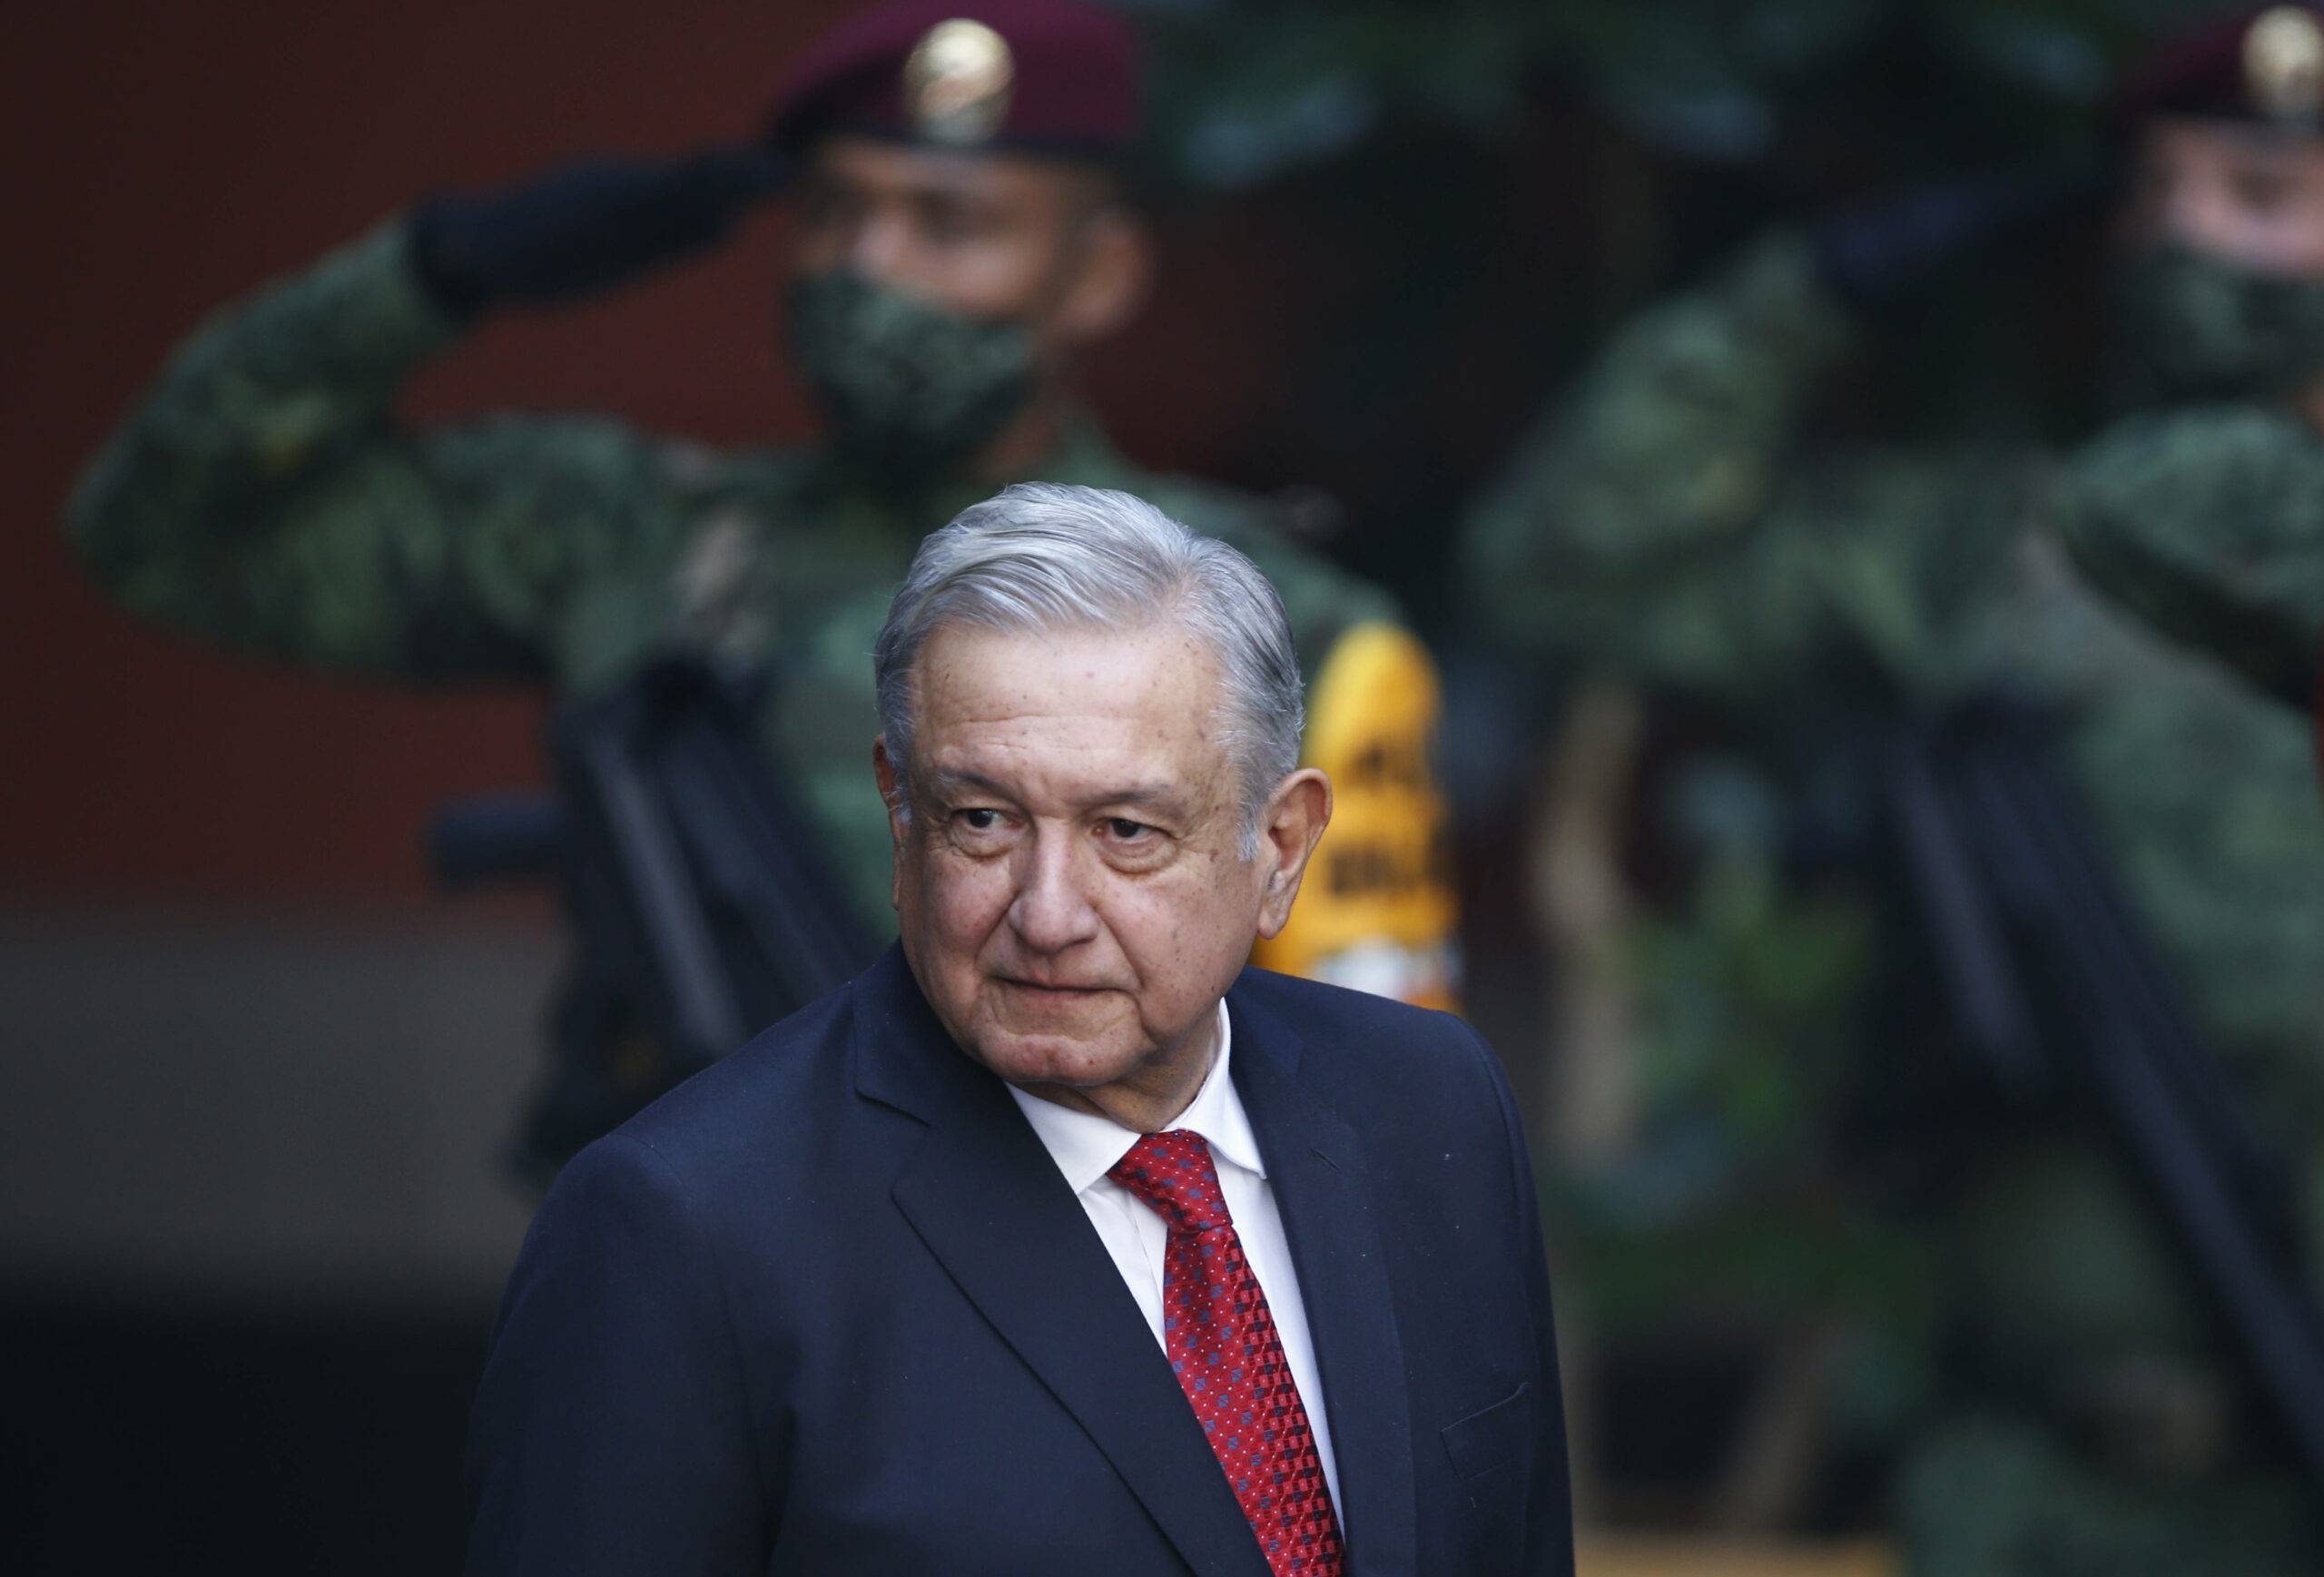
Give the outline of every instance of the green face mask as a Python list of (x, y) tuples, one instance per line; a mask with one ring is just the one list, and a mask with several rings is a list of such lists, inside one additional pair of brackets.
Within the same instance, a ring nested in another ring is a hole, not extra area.
[(831, 422), (833, 442), (852, 457), (901, 478), (924, 479), (970, 458), (1021, 410), (1035, 388), (1035, 358), (1030, 335), (1016, 321), (970, 319), (896, 291), (849, 268), (798, 280), (789, 294), (789, 335), (793, 354), (813, 396)]
[(2300, 390), (2324, 377), (2324, 281), (2261, 275), (2181, 245), (2165, 244), (2146, 248), (2118, 260), (2112, 277), (2121, 391), (2134, 405), (2271, 397)]

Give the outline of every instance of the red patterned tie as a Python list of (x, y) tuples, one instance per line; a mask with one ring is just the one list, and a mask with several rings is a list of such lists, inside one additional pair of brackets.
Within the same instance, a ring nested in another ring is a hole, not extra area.
[(1307, 1416), (1287, 1365), (1274, 1320), (1228, 1214), (1207, 1144), (1193, 1131), (1174, 1130), (1141, 1138), (1108, 1175), (1149, 1205), (1167, 1224), (1163, 1305), (1166, 1349), (1169, 1362), (1276, 1577), (1340, 1577), (1344, 1566), (1341, 1537)]

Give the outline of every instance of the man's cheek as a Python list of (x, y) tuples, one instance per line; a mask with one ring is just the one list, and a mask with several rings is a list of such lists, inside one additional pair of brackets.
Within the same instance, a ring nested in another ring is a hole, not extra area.
[(1011, 892), (1004, 861), (971, 861), (955, 853), (950, 859), (939, 859), (934, 871), (931, 901), (938, 924), (945, 937), (958, 946), (971, 947), (991, 931), (1005, 912)]
[(1106, 924), (1137, 962), (1141, 976), (1157, 982), (1185, 973), (1204, 952), (1215, 925), (1210, 894), (1189, 902), (1189, 895), (1150, 886), (1118, 894), (1101, 911)]
[(1013, 239), (993, 239), (957, 251), (945, 273), (949, 306), (971, 316), (1023, 321), (1039, 316), (1050, 271), (1039, 251)]

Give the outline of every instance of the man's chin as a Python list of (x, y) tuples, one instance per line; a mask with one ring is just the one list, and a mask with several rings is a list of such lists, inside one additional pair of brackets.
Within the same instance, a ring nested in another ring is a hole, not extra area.
[(974, 1037), (972, 1048), (978, 1060), (1005, 1080), (1021, 1086), (1048, 1085), (1074, 1089), (1090, 1088), (1115, 1082), (1131, 1070), (1138, 1060), (1137, 1049), (1114, 1033), (1087, 1037), (1052, 1031), (1040, 1032), (988, 1024)]

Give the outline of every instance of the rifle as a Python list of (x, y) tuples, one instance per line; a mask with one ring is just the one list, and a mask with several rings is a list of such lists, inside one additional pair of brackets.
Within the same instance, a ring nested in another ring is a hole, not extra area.
[(2261, 1390), (2279, 1414), (2312, 1482), (2324, 1490), (2324, 1321), (2303, 1288), (2287, 1179), (2254, 1134), (2153, 947), (2094, 844), (2083, 811), (2052, 761), (2049, 731), (2028, 707), (2004, 702), (1985, 705), (1935, 724), (1897, 726), (1886, 750), (1886, 788), (1902, 848), (1961, 1028), (2004, 1089), (2022, 1103), (2077, 1088), (2091, 1099), (2149, 1190)]
[(557, 784), (554, 798), (498, 796), (455, 804), (439, 815), (430, 839), (436, 869), (454, 883), (506, 876), (556, 876), (580, 940), (580, 961), (556, 1017), (558, 1068), (521, 1148), (527, 1170), (554, 1166), (673, 1085), (846, 981), (877, 954), (820, 845), (815, 826), (771, 763), (755, 725), (763, 687), (737, 682), (694, 658), (668, 658), (606, 695), (566, 707), (552, 718), (548, 740)]

